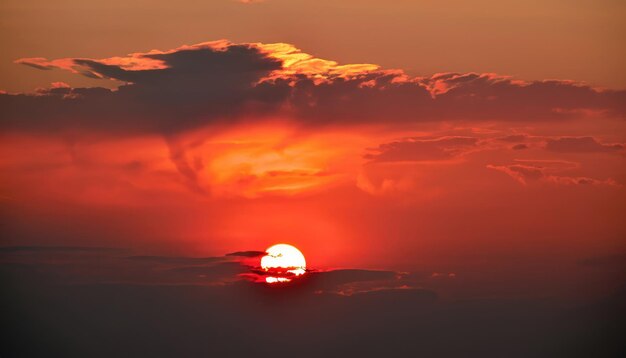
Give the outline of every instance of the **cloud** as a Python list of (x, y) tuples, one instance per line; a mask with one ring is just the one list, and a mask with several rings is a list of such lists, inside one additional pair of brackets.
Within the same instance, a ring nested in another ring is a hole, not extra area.
[[(127, 249), (99, 247), (47, 246), (14, 246), (12, 247), (0, 247), (0, 270), (9, 266), (32, 274), (37, 273), (56, 278), (55, 282), (69, 284), (77, 280), (85, 284), (100, 282), (118, 283), (155, 284), (211, 283), (218, 284), (229, 282), (249, 282), (250, 275), (264, 276), (270, 274), (254, 264), (259, 264), (258, 258), (266, 252), (252, 250), (229, 253), (223, 256), (201, 257), (144, 255), (127, 256), (131, 250)], [(297, 286), (301, 286), (304, 291), (311, 292), (320, 290), (331, 292), (336, 292), (346, 285), (364, 284), (358, 292), (368, 291), (369, 283), (379, 287), (382, 283), (386, 288), (395, 287), (404, 276), (392, 271), (356, 269), (342, 269), (320, 270), (312, 269), (293, 283)], [(408, 282), (402, 281), (403, 286)]]
[(391, 271), (353, 269), (337, 269), (333, 270), (309, 273), (306, 278), (307, 284), (311, 290), (325, 292), (333, 292), (343, 294), (350, 294), (373, 291), (381, 289), (397, 288), (400, 284), (399, 280), (401, 276), (398, 273)]
[(169, 141), (168, 144), (170, 155), (170, 159), (184, 180), (185, 185), (193, 192), (200, 194), (206, 194), (206, 189), (199, 184), (198, 174), (195, 168), (188, 161), (186, 150), (178, 143), (174, 141)]
[(157, 133), (169, 135), (227, 120), (253, 120), (270, 116), (282, 116), (307, 125), (370, 123), (401, 124), (445, 120), (541, 121), (592, 116), (624, 118), (626, 91), (599, 90), (569, 81), (538, 81), (526, 82), (492, 74), (469, 74), (447, 73), (412, 78), (398, 70), (385, 70), (371, 64), (355, 64), (341, 65), (333, 61), (316, 58), (288, 44), (231, 43), (221, 40), (163, 51), (158, 50), (102, 59), (68, 58), (49, 60), (38, 58), (21, 59), (15, 62), (41, 69), (61, 68), (80, 75), (124, 82), (116, 91), (103, 88), (53, 88), (29, 94), (0, 94), (0, 105), (4, 111), (1, 125), (4, 130), (43, 132), (77, 129), (124, 133)]
[(126, 258), (126, 259), (134, 261), (141, 262), (156, 264), (173, 265), (190, 265), (207, 264), (211, 264), (218, 261), (222, 261), (224, 259), (221, 257), (204, 257), (200, 258), (190, 257), (157, 256), (131, 256)]
[(606, 152), (614, 152), (624, 149), (624, 144), (605, 144), (598, 142), (594, 137), (561, 137), (556, 139), (548, 139), (546, 142), (546, 150), (561, 153), (583, 153)]
[[(240, 274), (250, 271), (244, 259), (252, 256), (234, 255), (207, 257), (141, 255), (127, 256), (132, 250), (114, 248), (22, 246), (0, 248), (0, 266), (9, 265), (18, 271), (43, 277), (51, 282), (63, 284), (80, 283), (85, 284), (104, 283), (165, 284), (221, 284), (241, 280)], [(254, 252), (250, 251), (242, 254)]]
[(0, 254), (29, 253), (79, 253), (92, 252), (110, 253), (121, 252), (125, 250), (117, 248), (95, 247), (89, 247), (67, 246), (6, 246), (4, 247), (0, 247)]
[(460, 137), (446, 137), (422, 139), (423, 138), (410, 138), (394, 142), (381, 144), (376, 148), (372, 150), (374, 153), (365, 154), (365, 158), (375, 162), (395, 162), (418, 161), (430, 161), (447, 160), (452, 159), (461, 155), (476, 147), (478, 139), (471, 137)]
[(126, 83), (114, 91), (103, 88), (72, 88), (52, 89), (33, 94), (1, 95), (0, 102), (6, 110), (6, 116), (2, 123), (5, 128), (30, 131), (41, 131), (71, 129), (86, 129), (130, 133), (174, 133), (208, 124), (220, 118), (237, 116), (246, 112), (249, 106), (254, 107), (254, 113), (258, 115), (263, 112), (263, 107), (279, 104), (287, 93), (279, 88), (256, 84), (260, 79), (281, 68), (281, 62), (265, 54), (257, 47), (250, 45), (238, 45), (221, 42), (210, 42), (163, 52), (157, 51), (99, 60), (75, 58), (47, 61), (24, 59), (17, 62), (49, 68), (59, 68), (100, 78), (122, 81)]
[[(337, 291), (344, 285), (349, 284), (379, 282), (384, 282), (393, 286), (403, 276), (393, 271), (354, 269), (340, 269), (320, 270), (309, 268), (304, 276), (300, 276), (297, 280), (293, 280), (286, 285), (302, 286), (311, 291), (318, 290), (325, 290)], [(265, 282), (265, 277), (277, 275), (276, 271), (271, 270), (265, 270), (257, 266), (249, 266), (249, 272), (240, 276), (253, 282)], [(290, 273), (286, 273), (281, 269), (277, 269), (278, 274), (284, 277), (290, 277), (294, 275)]]
[(589, 185), (612, 186), (620, 186), (614, 179), (610, 178), (603, 180), (579, 176), (564, 176), (555, 174), (572, 168), (572, 164), (576, 168), (576, 163), (553, 161), (519, 161), (522, 163), (507, 165), (487, 165), (487, 168), (499, 171), (505, 173), (523, 185), (528, 185), (535, 182), (539, 182), (560, 185)]
[(528, 135), (524, 134), (515, 134), (513, 135), (509, 135), (501, 137), (495, 138), (500, 141), (515, 143), (522, 142), (524, 142), (528, 137)]
[(161, 272), (162, 276), (164, 274), (171, 282), (180, 283), (192, 282), (191, 283), (205, 282), (217, 284), (222, 284), (239, 280), (238, 275), (247, 272), (247, 268), (239, 262), (220, 262), (210, 266), (192, 266), (174, 267)]
[[(19, 247), (0, 247), (0, 270), (4, 264), (26, 274), (39, 275), (57, 283), (67, 284), (78, 282), (85, 284), (99, 283), (168, 284), (222, 284), (236, 282), (258, 282), (265, 284), (264, 276), (273, 274), (259, 268), (259, 259), (265, 252), (255, 250), (232, 252), (223, 256), (201, 257), (145, 255), (127, 256), (131, 250), (112, 248), (21, 246)], [(345, 294), (351, 294), (381, 289), (390, 289), (410, 285), (410, 281), (402, 280), (404, 276), (392, 271), (353, 269), (318, 270), (312, 269), (303, 276), (293, 281), (293, 285), (298, 286), (301, 292), (333, 292)]]
[[(387, 355), (452, 357), (463, 356), (507, 356), (551, 357), (556, 356), (619, 356), (623, 340), (618, 329), (622, 317), (618, 313), (623, 311), (624, 289), (589, 304), (574, 304), (541, 298), (508, 299), (480, 297), (462, 300), (440, 299), (436, 292), (425, 289), (385, 289), (345, 295), (304, 291), (295, 286), (278, 288), (244, 282), (221, 285), (122, 284), (100, 283), (76, 284), (50, 284), (22, 270), (19, 276), (10, 268), (0, 264), (0, 275), (10, 295), (2, 295), (0, 308), (6, 330), (0, 350), (2, 356), (46, 357), (121, 356), (177, 357), (182, 355), (195, 357), (218, 356), (292, 356), (294, 351), (303, 357), (338, 356), (378, 357)], [(101, 344), (101, 337), (106, 337), (107, 344)]]
[(226, 256), (247, 257), (251, 258), (263, 256), (267, 253), (263, 251), (236, 251), (238, 252), (234, 252), (226, 254)]

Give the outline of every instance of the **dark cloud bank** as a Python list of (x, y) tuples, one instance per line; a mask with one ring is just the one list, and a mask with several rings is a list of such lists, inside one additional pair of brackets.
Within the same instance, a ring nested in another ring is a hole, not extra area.
[[(341, 285), (398, 279), (395, 273), (382, 271), (346, 270), (312, 273), (296, 284), (279, 287), (239, 280), (214, 284), (200, 284), (235, 276), (246, 267), (229, 256), (197, 259), (180, 257), (128, 256), (120, 252), (90, 250), (93, 256), (87, 261), (77, 249), (2, 249), (0, 275), (6, 294), (1, 296), (3, 334), (0, 343), (1, 357), (270, 357), (409, 357), (413, 356), (444, 357), (622, 357), (626, 351), (619, 332), (623, 330), (626, 292), (623, 288), (611, 296), (594, 303), (568, 307), (547, 299), (493, 299), (445, 300), (429, 288), (373, 289), (347, 296), (328, 291)], [(253, 256), (247, 253), (238, 257)]]
[(430, 77), (410, 79), (401, 72), (372, 69), (347, 73), (319, 70), (315, 73), (283, 71), (283, 62), (266, 49), (252, 44), (230, 44), (224, 47), (192, 46), (161, 53), (135, 54), (134, 61), (152, 63), (156, 61), (160, 66), (132, 67), (120, 62), (77, 58), (59, 60), (66, 64), (41, 63), (41, 59), (23, 59), (18, 62), (40, 69), (60, 67), (91, 77), (117, 80), (126, 83), (115, 90), (100, 88), (72, 88), (63, 86), (40, 90), (34, 94), (0, 94), (0, 107), (2, 111), (2, 130), (45, 132), (68, 129), (84, 129), (110, 131), (127, 134), (139, 132), (171, 134), (216, 122), (270, 115), (285, 115), (308, 124), (403, 123), (437, 120), (504, 120), (521, 121), (554, 120), (588, 115), (615, 118), (625, 118), (626, 91), (600, 90), (568, 81), (545, 81), (525, 82), (490, 74), (438, 74)]

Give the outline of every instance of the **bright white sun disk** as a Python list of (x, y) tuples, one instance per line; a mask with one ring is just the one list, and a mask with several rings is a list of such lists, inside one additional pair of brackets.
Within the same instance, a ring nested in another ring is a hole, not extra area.
[[(283, 272), (297, 276), (303, 275), (306, 271), (306, 262), (303, 254), (294, 246), (286, 244), (278, 244), (272, 246), (266, 250), (266, 255), (261, 258), (261, 268), (266, 271)], [(284, 282), (288, 282), (291, 280), (287, 277), (280, 277), (268, 276), (265, 281), (269, 283)]]

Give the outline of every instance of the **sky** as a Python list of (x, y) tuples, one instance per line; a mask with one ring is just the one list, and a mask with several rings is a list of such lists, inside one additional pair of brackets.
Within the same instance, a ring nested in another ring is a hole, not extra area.
[[(624, 3), (617, 1), (476, 1), (319, 2), (289, 1), (80, 2), (65, 0), (57, 3), (29, 0), (0, 3), (1, 37), (6, 49), (0, 56), (0, 208), (1, 216), (0, 275), (11, 293), (2, 299), (8, 335), (1, 356), (197, 356), (285, 355), (294, 350), (313, 357), (329, 354), (459, 356), (618, 356), (626, 349), (616, 333), (623, 324), (626, 263), (626, 95), (624, 71)], [(266, 285), (259, 260), (270, 245), (289, 242), (305, 255), (308, 272), (285, 285)], [(302, 334), (284, 330), (302, 324)], [(317, 348), (302, 350), (311, 341)]]

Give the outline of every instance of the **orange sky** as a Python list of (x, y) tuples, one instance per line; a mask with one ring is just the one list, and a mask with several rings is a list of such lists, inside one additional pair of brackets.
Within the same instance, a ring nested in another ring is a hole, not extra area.
[[(77, 48), (34, 53), (15, 47), (10, 50), (21, 52), (13, 66), (30, 74), (21, 85), (32, 85), (46, 77), (51, 84), (27, 91), (0, 94), (4, 115), (2, 124), (0, 202), (8, 218), (5, 245), (50, 245), (124, 247), (146, 253), (197, 256), (218, 255), (239, 250), (262, 250), (275, 242), (289, 242), (302, 249), (313, 268), (359, 267), (411, 271), (420, 270), (479, 276), (478, 280), (497, 281), (496, 289), (507, 291), (512, 276), (523, 286), (528, 276), (563, 266), (561, 286), (550, 287), (548, 279), (533, 281), (538, 290), (576, 289), (579, 273), (589, 274), (577, 263), (625, 252), (623, 214), (626, 209), (624, 90), (596, 88), (580, 81), (532, 78), (547, 76), (548, 61), (519, 78), (488, 72), (448, 72), (456, 67), (442, 62), (427, 76), (385, 66), (385, 57), (402, 58), (376, 47), (373, 55), (354, 63), (341, 61), (343, 54), (321, 58), (299, 49), (298, 43), (240, 43), (220, 40), (148, 50), (137, 49), (115, 52), (119, 44), (107, 46), (107, 53)], [(268, 4), (229, 4), (250, 11), (248, 6), (276, 6)], [(616, 275), (598, 275), (615, 284)], [(482, 54), (482, 61), (503, 62)], [(480, 65), (496, 71), (498, 66)], [(520, 66), (530, 63), (517, 58)]]
[(330, 58), (345, 63), (376, 63), (388, 68), (401, 68), (414, 75), (428, 75), (442, 71), (463, 72), (493, 72), (529, 80), (552, 78), (584, 81), (595, 86), (623, 89), (626, 84), (624, 65), (626, 58), (622, 41), (625, 26), (626, 6), (622, 1), (606, 0), (493, 1), (485, 0), (468, 2), (463, 0), (429, 1), (391, 1), (380, 7), (380, 1), (309, 1), (269, 0), (245, 4), (229, 0), (205, 1), (94, 1), (64, 0), (51, 3), (44, 0), (5, 0), (0, 5), (0, 39), (4, 45), (0, 58), (0, 90), (25, 91), (61, 80), (74, 85), (103, 85), (98, 82), (55, 71), (37, 73), (13, 64), (14, 60), (24, 57), (56, 58), (70, 56), (100, 58), (153, 49), (173, 48), (182, 44), (224, 38), (237, 42), (290, 42), (322, 58)]

